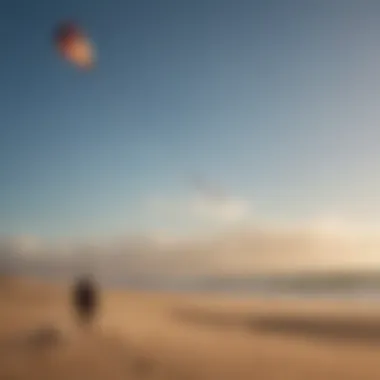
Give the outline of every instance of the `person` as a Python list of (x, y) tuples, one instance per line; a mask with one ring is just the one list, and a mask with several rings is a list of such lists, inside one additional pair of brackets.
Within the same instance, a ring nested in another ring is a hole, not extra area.
[(98, 299), (98, 292), (94, 283), (90, 277), (80, 277), (76, 282), (73, 289), (73, 302), (74, 310), (76, 314), (78, 321), (81, 326), (88, 326), (92, 325), (97, 313), (99, 300)]

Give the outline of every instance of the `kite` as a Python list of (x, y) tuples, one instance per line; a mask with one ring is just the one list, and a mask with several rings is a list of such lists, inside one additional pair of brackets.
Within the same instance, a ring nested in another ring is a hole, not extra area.
[(54, 35), (54, 44), (62, 57), (80, 69), (88, 70), (93, 68), (95, 63), (95, 50), (93, 45), (82, 29), (75, 24), (70, 22), (62, 22), (56, 29)]

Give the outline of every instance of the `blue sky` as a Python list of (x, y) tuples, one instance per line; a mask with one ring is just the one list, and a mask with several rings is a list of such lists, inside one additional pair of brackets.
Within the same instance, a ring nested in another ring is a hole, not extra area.
[[(1, 57), (0, 62), (0, 231), (5, 234), (29, 233), (44, 236), (111, 234), (137, 229), (168, 227), (156, 216), (154, 222), (141, 210), (145, 199), (154, 197), (179, 198), (192, 191), (191, 176), (199, 173), (215, 182), (229, 193), (253, 203), (256, 214), (265, 217), (298, 218), (320, 213), (342, 214), (351, 218), (376, 220), (380, 212), (379, 142), (380, 138), (380, 3), (366, 1), (255, 1), (251, 0), (127, 1), (19, 1), (1, 1), (0, 28)], [(92, 73), (82, 73), (60, 60), (51, 43), (52, 29), (60, 20), (76, 19), (87, 31), (96, 44), (99, 58), (98, 66)]]

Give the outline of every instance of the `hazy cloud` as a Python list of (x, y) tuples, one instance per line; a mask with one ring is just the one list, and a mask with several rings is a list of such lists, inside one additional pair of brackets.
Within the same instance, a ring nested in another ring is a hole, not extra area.
[(170, 199), (155, 197), (149, 199), (146, 204), (146, 211), (147, 215), (153, 215), (163, 221), (168, 220), (186, 221), (190, 220), (195, 223), (208, 224), (212, 226), (232, 225), (248, 219), (252, 213), (252, 208), (251, 203), (243, 199), (235, 198), (215, 199), (198, 195), (186, 198)]
[(199, 197), (192, 199), (189, 203), (189, 213), (193, 213), (197, 217), (203, 219), (221, 223), (232, 224), (245, 220), (249, 215), (251, 211), (251, 205), (246, 201), (242, 199), (237, 199), (231, 198), (223, 200), (215, 200)]
[[(8, 252), (18, 257), (22, 256), (29, 260), (39, 259), (47, 261), (56, 266), (90, 262), (107, 273), (155, 273), (182, 274), (186, 273), (199, 274), (247, 274), (251, 273), (291, 271), (309, 269), (322, 269), (327, 270), (341, 268), (367, 268), (380, 267), (380, 229), (375, 226), (358, 226), (338, 218), (317, 217), (311, 220), (295, 223), (259, 223), (238, 227), (233, 224), (225, 228), (222, 233), (200, 237), (192, 236), (181, 237), (166, 230), (158, 230), (144, 234), (99, 240), (96, 239), (78, 242), (57, 241), (48, 243), (36, 237), (17, 237), (10, 239), (5, 237), (0, 240), (3, 255)], [(236, 205), (238, 212), (232, 206), (226, 214), (209, 211), (205, 204), (192, 206), (196, 209), (196, 215), (200, 212), (197, 207), (201, 208), (202, 212), (226, 216), (226, 220), (237, 220), (245, 214)], [(160, 202), (157, 205), (166, 209), (173, 207), (173, 203)], [(188, 212), (189, 202), (184, 202), (183, 207)]]

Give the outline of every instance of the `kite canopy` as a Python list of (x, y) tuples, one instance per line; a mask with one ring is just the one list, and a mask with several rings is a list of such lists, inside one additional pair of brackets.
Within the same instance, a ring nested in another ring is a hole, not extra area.
[(57, 49), (63, 58), (67, 60), (76, 66), (83, 69), (90, 69), (94, 66), (95, 60), (95, 51), (90, 41), (81, 29), (73, 23), (69, 22), (64, 22), (57, 27), (54, 36), (54, 42)]

